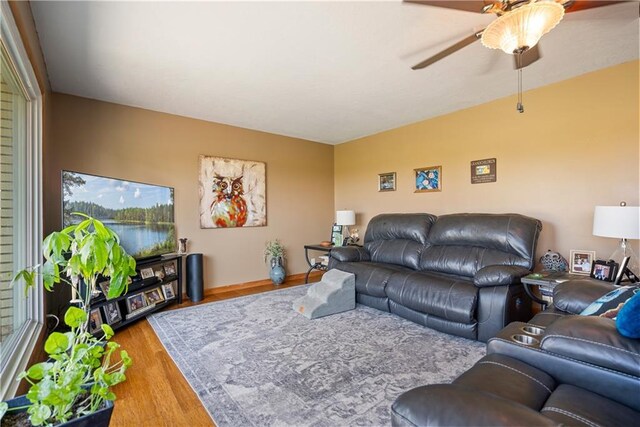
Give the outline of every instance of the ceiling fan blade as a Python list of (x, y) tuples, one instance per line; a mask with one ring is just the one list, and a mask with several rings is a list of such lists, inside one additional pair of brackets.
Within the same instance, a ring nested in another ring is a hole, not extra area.
[(611, 5), (619, 3), (623, 3), (627, 1), (594, 1), (578, 0), (573, 1), (569, 1), (570, 5), (565, 5), (566, 13), (570, 13), (588, 9)]
[(471, 35), (458, 42), (444, 50), (433, 56), (411, 67), (413, 70), (417, 70), (422, 69), (444, 58), (474, 42), (480, 39), (483, 30)]
[(542, 57), (541, 53), (539, 49), (539, 43), (534, 46), (533, 48), (527, 49), (524, 53), (520, 54), (520, 61), (518, 60), (518, 56), (514, 53), (514, 67), (516, 70), (519, 69), (524, 68), (530, 65), (538, 60)]
[(457, 1), (453, 0), (449, 1), (445, 1), (411, 0), (402, 0), (406, 3), (412, 3), (437, 7), (453, 9), (466, 11), (471, 12), (482, 13), (483, 8), (485, 5), (494, 3), (494, 1), (486, 0), (487, 1), (479, 0), (471, 0), (467, 1), (465, 0)]

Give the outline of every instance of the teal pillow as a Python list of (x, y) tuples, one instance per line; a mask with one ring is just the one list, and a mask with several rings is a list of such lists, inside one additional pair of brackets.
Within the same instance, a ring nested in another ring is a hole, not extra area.
[(640, 338), (640, 292), (638, 292), (630, 299), (623, 306), (618, 313), (616, 320), (616, 326), (620, 334), (626, 337), (636, 339)]

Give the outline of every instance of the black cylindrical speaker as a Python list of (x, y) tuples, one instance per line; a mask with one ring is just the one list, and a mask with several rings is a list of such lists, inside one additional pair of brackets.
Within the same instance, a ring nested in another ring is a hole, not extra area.
[(204, 287), (203, 282), (203, 255), (199, 253), (189, 254), (186, 259), (187, 290), (187, 294), (192, 301), (195, 302), (201, 301), (203, 298)]

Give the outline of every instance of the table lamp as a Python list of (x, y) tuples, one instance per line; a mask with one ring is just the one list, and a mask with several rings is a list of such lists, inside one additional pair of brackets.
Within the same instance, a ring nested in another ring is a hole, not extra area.
[(628, 243), (628, 239), (640, 239), (640, 206), (626, 206), (626, 202), (621, 202), (619, 206), (596, 206), (594, 211), (593, 230), (593, 235), (597, 236), (621, 239), (619, 246), (609, 258), (620, 263), (624, 257), (629, 256), (630, 258), (627, 268), (633, 272), (638, 273), (638, 257)]
[(342, 240), (344, 243), (346, 238), (350, 237), (350, 232), (348, 226), (356, 224), (355, 211), (351, 210), (337, 210), (336, 213), (336, 225), (342, 226)]

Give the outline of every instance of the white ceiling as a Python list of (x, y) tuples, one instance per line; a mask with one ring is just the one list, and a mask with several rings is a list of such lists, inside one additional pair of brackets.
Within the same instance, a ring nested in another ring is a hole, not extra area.
[[(479, 14), (389, 1), (383, 2), (76, 2), (36, 1), (31, 4), (54, 91), (316, 141), (335, 144), (514, 94), (517, 86), (510, 55), (484, 48), (479, 41), (423, 70), (414, 72), (409, 67), (485, 26), (493, 17)], [(638, 3), (626, 3), (567, 14), (561, 24), (541, 39), (543, 58), (524, 70), (524, 90), (639, 58)], [(504, 114), (517, 114), (514, 108)]]

